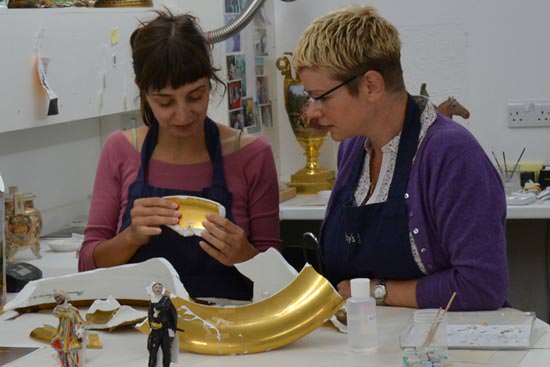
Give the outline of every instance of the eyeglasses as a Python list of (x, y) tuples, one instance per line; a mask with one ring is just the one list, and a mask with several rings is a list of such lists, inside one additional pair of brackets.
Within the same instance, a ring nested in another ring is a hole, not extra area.
[(318, 96), (312, 96), (310, 95), (306, 92), (310, 100), (310, 102), (317, 101), (321, 102), (321, 101), (325, 100), (327, 96), (328, 96), (335, 91), (345, 85), (353, 81), (354, 80), (359, 77), (359, 75), (355, 75), (332, 88)]

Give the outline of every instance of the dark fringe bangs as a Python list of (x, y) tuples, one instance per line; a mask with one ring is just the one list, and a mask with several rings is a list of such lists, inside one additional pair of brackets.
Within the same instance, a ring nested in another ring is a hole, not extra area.
[[(204, 51), (195, 49), (172, 39), (172, 40), (163, 44), (158, 46), (154, 52), (148, 57), (142, 72), (143, 77), (140, 84), (140, 89), (147, 91), (154, 90), (159, 90), (168, 86), (175, 89), (181, 86), (205, 77), (210, 79), (214, 72), (210, 66), (210, 60), (199, 55), (204, 55)], [(182, 52), (182, 47), (186, 47), (188, 49)], [(185, 55), (191, 56), (186, 59)]]

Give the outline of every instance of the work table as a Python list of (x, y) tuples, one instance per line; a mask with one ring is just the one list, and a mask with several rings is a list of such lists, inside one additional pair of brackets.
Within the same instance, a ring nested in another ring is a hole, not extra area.
[[(300, 195), (281, 203), (280, 206), (280, 220), (320, 220), (324, 219), (327, 199), (318, 195)], [(538, 201), (530, 205), (518, 206), (507, 205), (507, 219), (550, 219), (550, 200)]]

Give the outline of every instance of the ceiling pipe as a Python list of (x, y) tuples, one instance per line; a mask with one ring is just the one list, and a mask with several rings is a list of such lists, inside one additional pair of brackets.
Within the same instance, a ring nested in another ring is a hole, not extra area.
[[(235, 20), (228, 24), (222, 27), (218, 28), (214, 30), (205, 32), (205, 36), (209, 43), (213, 44), (221, 42), (229, 38), (240, 31), (247, 26), (256, 14), (260, 7), (264, 4), (265, 0), (253, 0), (248, 6)], [(287, 2), (292, 2), (296, 0), (281, 0)]]

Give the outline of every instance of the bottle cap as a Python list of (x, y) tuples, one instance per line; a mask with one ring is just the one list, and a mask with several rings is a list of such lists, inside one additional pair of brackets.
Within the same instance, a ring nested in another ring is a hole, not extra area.
[(354, 298), (366, 298), (370, 297), (370, 279), (368, 278), (354, 278), (356, 279), (351, 279), (350, 283), (351, 287), (351, 296)]

